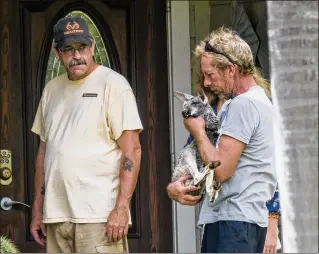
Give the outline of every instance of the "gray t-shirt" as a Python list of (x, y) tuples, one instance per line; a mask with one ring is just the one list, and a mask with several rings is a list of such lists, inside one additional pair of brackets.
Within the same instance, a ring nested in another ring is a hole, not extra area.
[(224, 220), (241, 221), (253, 223), (257, 224), (262, 227), (267, 227), (268, 223), (268, 211), (265, 203), (272, 198), (276, 187), (276, 177), (274, 165), (273, 113), (273, 106), (262, 88), (258, 86), (254, 86), (244, 93), (226, 102), (221, 109), (218, 116), (222, 124), (221, 135), (225, 135), (230, 136), (246, 144), (234, 172), (232, 177), (227, 181), (223, 183), (217, 199), (211, 204), (207, 195), (207, 193), (203, 201), (198, 224), (201, 225)]

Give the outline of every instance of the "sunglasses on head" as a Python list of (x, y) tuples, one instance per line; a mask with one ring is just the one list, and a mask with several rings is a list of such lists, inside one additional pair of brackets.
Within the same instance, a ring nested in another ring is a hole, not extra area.
[(209, 44), (209, 41), (207, 41), (205, 47), (205, 52), (209, 52), (218, 54), (222, 55), (228, 59), (232, 64), (236, 64), (235, 63), (229, 56), (213, 47)]

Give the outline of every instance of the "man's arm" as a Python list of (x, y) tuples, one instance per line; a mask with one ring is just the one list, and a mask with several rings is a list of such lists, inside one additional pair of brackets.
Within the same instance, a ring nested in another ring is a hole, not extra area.
[(42, 221), (42, 215), (43, 211), (42, 210), (45, 191), (44, 176), (44, 163), (45, 151), (46, 147), (45, 143), (41, 141), (39, 146), (37, 155), (36, 159), (35, 170), (34, 193), (34, 199), (32, 211), (32, 221), (30, 226), (30, 230), (36, 242), (37, 242), (41, 245), (45, 245), (45, 239), (41, 236), (40, 231), (44, 237), (46, 234), (44, 225)]
[(139, 135), (137, 131), (124, 131), (120, 138), (117, 141), (118, 144), (122, 151), (122, 160), (120, 172), (120, 187), (118, 196), (116, 204), (116, 207), (123, 207), (129, 209), (130, 202), (137, 182), (140, 167), (141, 155), (141, 147), (139, 139)]
[(278, 184), (275, 192), (271, 200), (267, 201), (266, 205), (269, 213), (268, 220), (268, 225), (265, 243), (264, 249), (264, 253), (276, 253), (278, 248), (277, 244), (278, 238), (278, 226), (280, 215), (280, 206), (279, 193)]
[(269, 216), (268, 220), (268, 224), (265, 242), (264, 246), (263, 253), (277, 253), (277, 249), (278, 235), (278, 226), (279, 218), (271, 217)]
[(215, 169), (215, 176), (216, 180), (220, 182), (224, 182), (231, 178), (237, 165), (242, 152), (245, 146), (244, 143), (236, 139), (226, 135), (222, 135), (220, 139), (219, 145), (217, 149), (213, 146), (206, 134), (205, 129), (205, 123), (203, 118), (198, 117), (196, 118), (188, 118), (184, 120), (185, 126), (193, 135), (200, 153), (202, 160), (206, 165), (213, 161), (219, 160), (221, 163), (221, 165)]
[(115, 207), (108, 217), (107, 228), (107, 233), (109, 241), (114, 241), (118, 240), (127, 235), (128, 231), (128, 224), (130, 203), (137, 181), (140, 167), (141, 155), (141, 147), (139, 139), (139, 135), (138, 131), (124, 131), (120, 137), (117, 142), (122, 151), (122, 155), (120, 173), (120, 184), (119, 191)]
[(46, 145), (44, 142), (40, 141), (40, 143), (36, 159), (35, 170), (34, 192), (33, 212), (40, 213), (42, 214), (42, 209), (45, 191), (44, 180), (44, 160)]

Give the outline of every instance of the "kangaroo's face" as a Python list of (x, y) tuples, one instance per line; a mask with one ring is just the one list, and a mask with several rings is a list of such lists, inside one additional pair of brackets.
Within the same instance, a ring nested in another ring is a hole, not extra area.
[(204, 113), (207, 108), (207, 99), (205, 103), (205, 99), (200, 96), (194, 96), (192, 99), (184, 102), (183, 107), (182, 114), (184, 118), (192, 117), (196, 117), (204, 114)]
[(208, 104), (208, 98), (204, 95), (200, 95), (194, 96), (178, 92), (173, 93), (179, 100), (183, 101), (183, 105), (182, 114), (184, 118), (192, 117), (196, 117), (204, 114), (205, 111), (209, 105)]

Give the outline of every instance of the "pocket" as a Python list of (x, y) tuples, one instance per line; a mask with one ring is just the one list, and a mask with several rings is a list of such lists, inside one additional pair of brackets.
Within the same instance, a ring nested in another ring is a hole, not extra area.
[(114, 242), (104, 242), (100, 244), (95, 246), (97, 253), (126, 253), (124, 246), (124, 243), (122, 238), (121, 240)]

